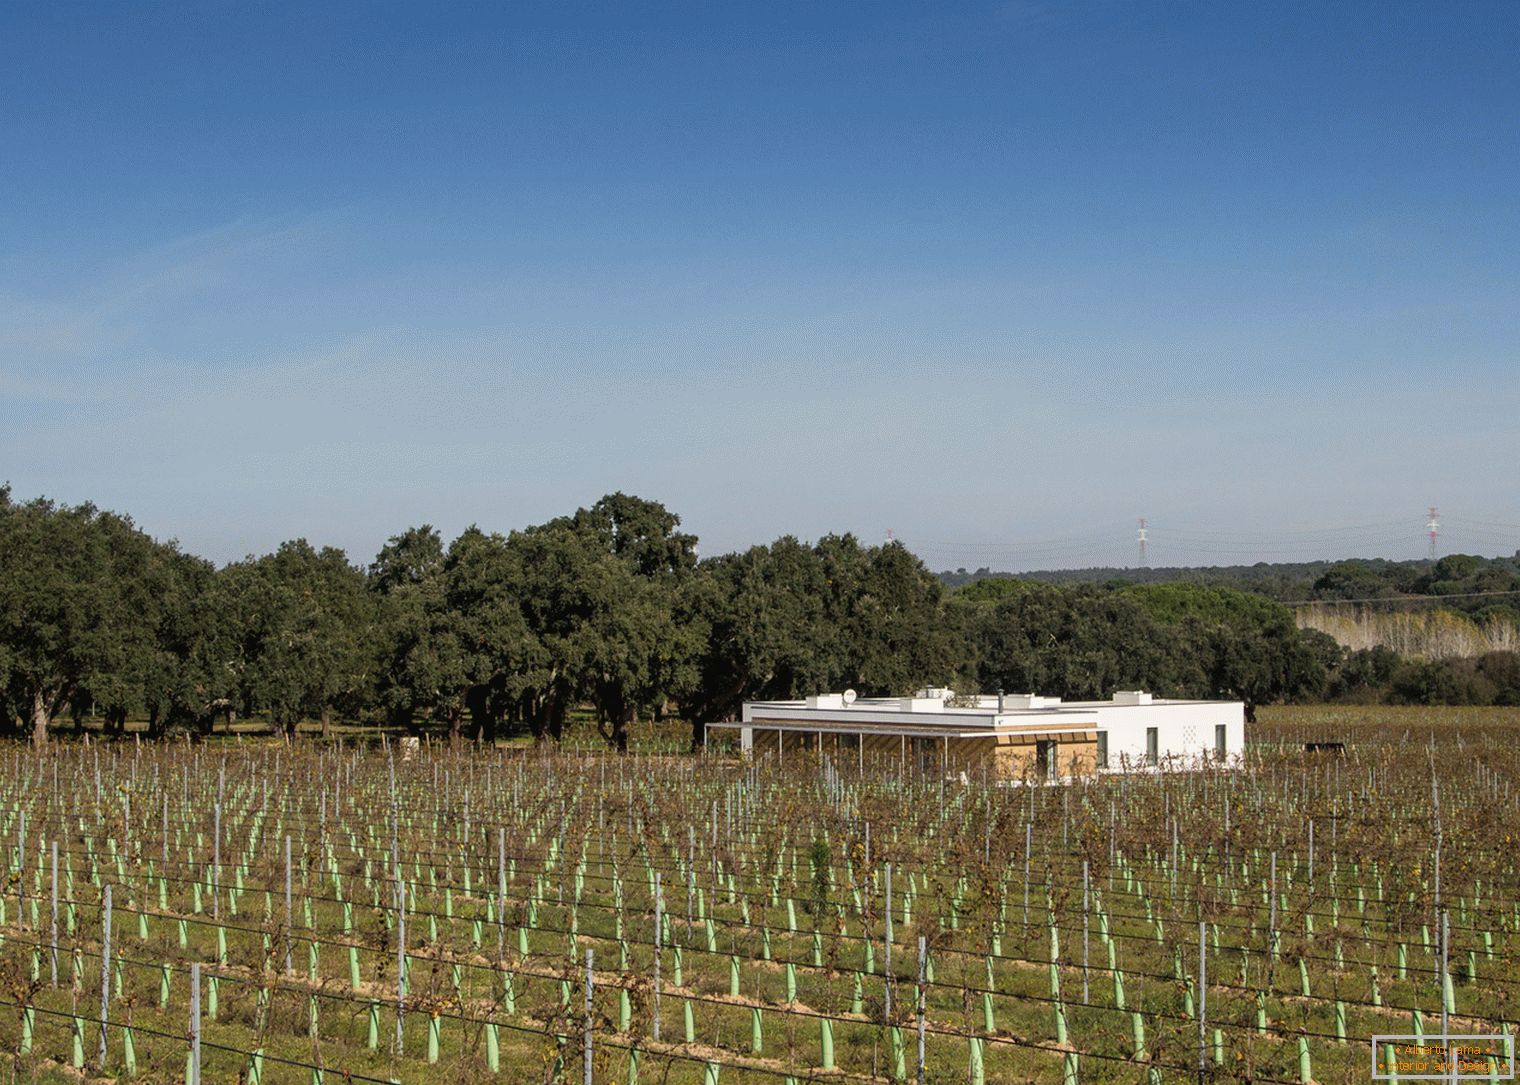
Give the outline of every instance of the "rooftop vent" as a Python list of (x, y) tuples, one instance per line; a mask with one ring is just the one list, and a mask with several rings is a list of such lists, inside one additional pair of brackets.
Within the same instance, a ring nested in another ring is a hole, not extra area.
[(898, 698), (898, 710), (905, 712), (938, 713), (943, 712), (946, 706), (945, 701), (939, 697), (929, 697), (916, 696)]
[(809, 709), (842, 709), (846, 707), (845, 698), (843, 694), (832, 693), (813, 696), (806, 698), (806, 704)]
[(1116, 691), (1112, 697), (1113, 704), (1134, 706), (1151, 704), (1153, 700), (1152, 694), (1147, 691)]
[(999, 711), (1039, 709), (1057, 706), (1061, 703), (1060, 698), (1029, 693), (1021, 694), (999, 694)]

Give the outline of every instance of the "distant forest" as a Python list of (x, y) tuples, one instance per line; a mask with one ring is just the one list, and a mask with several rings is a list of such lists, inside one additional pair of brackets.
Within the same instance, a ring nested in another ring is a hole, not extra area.
[(554, 519), (503, 535), (471, 527), (449, 541), (428, 524), (398, 531), (365, 565), (300, 538), (222, 567), (145, 534), (126, 515), (43, 499), (19, 501), (0, 486), (0, 725), (37, 743), (86, 728), (122, 733), (128, 720), (146, 721), (149, 734), (209, 735), (218, 723), (255, 719), (294, 734), (301, 723), (341, 721), (486, 742), (517, 734), (557, 742), (572, 711), (588, 713), (610, 747), (626, 750), (632, 723), (653, 717), (689, 720), (695, 746), (707, 721), (734, 717), (744, 701), (852, 688), (865, 695), (900, 695), (929, 684), (968, 692), (1036, 692), (1086, 700), (1140, 687), (1167, 696), (1237, 698), (1248, 705), (1329, 700), (1520, 705), (1520, 654), (1508, 649), (1429, 653), (1416, 638), (1397, 651), (1374, 628), (1365, 647), (1304, 623), (1282, 600), (1425, 596), (1465, 608), (1453, 621), (1482, 638), (1512, 622), (1514, 599), (1477, 593), (1520, 590), (1516, 562), (1450, 556), (1433, 564), (1362, 562), (1223, 570), (1114, 570), (1004, 577), (969, 574), (951, 586), (900, 544), (866, 545), (849, 533), (806, 542), (786, 535), (768, 544), (697, 560), (697, 541), (661, 503), (618, 493)]
[(957, 588), (986, 579), (1014, 579), (1061, 585), (1088, 584), (1116, 588), (1132, 585), (1179, 583), (1231, 588), (1258, 594), (1282, 603), (1389, 602), (1420, 599), (1479, 618), (1496, 617), (1520, 621), (1520, 552), (1512, 556), (1492, 558), (1455, 554), (1431, 560), (1357, 559), (1295, 563), (1262, 563), (1228, 566), (1133, 568), (1102, 567), (1005, 573), (982, 568), (970, 573), (963, 568), (937, 574), (948, 587)]

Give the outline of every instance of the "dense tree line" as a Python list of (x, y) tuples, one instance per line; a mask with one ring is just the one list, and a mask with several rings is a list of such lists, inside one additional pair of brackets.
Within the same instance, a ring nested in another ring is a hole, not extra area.
[[(1432, 560), (1359, 559), (1295, 563), (1257, 563), (1252, 565), (1205, 567), (1106, 568), (1036, 571), (1018, 574), (1019, 579), (1063, 585), (1094, 584), (1113, 587), (1178, 583), (1233, 588), (1284, 602), (1370, 602), (1425, 599), (1482, 621), (1491, 618), (1520, 622), (1520, 550), (1514, 556), (1490, 558), (1457, 553)], [(1012, 577), (983, 568), (972, 572), (962, 569), (938, 574), (948, 587), (961, 587), (985, 579), (1006, 579)]]
[(868, 695), (902, 694), (929, 683), (970, 691), (1036, 691), (1076, 699), (1108, 696), (1118, 688), (1148, 688), (1167, 695), (1240, 698), (1249, 705), (1332, 696), (1493, 701), (1520, 689), (1520, 669), (1492, 659), (1457, 677), (1372, 653), (1347, 654), (1325, 635), (1296, 629), (1288, 609), (1256, 593), (1192, 584), (1063, 585), (987, 577), (952, 592), (902, 545), (866, 546), (848, 533), (808, 543), (792, 538), (698, 561), (695, 540), (661, 504), (618, 493), (569, 515), (505, 535), (470, 528), (449, 542), (427, 524), (394, 535), (367, 567), (301, 539), (221, 568), (144, 534), (124, 515), (40, 499), (21, 503), (0, 488), (0, 701), (10, 725), (41, 743), (60, 718), (98, 716), (119, 732), (129, 717), (147, 719), (151, 735), (173, 728), (204, 736), (218, 720), (258, 717), (292, 733), (300, 721), (338, 718), (488, 741), (512, 732), (557, 741), (573, 708), (588, 710), (609, 746), (626, 749), (630, 726), (641, 717), (672, 716), (693, 721), (694, 743), (705, 721), (733, 716), (745, 700), (792, 697), (849, 687)]

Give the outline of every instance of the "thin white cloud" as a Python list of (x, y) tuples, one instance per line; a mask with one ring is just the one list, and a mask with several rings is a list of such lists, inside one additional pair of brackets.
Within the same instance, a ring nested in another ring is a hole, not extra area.
[(229, 294), (245, 287), (239, 276), (289, 257), (298, 259), (331, 236), (332, 230), (322, 217), (305, 218), (231, 222), (147, 248), (114, 262), (83, 281), (49, 289), (0, 288), (0, 373), (11, 377), (76, 372), (89, 377), (95, 367), (131, 363), (138, 355), (158, 353), (154, 343), (178, 319), (226, 304)]

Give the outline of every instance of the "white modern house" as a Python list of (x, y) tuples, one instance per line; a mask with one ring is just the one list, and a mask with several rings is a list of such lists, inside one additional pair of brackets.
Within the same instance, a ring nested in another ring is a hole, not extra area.
[(740, 720), (708, 724), (709, 735), (737, 730), (740, 748), (746, 757), (773, 758), (781, 762), (828, 757), (837, 763), (897, 761), (901, 768), (1009, 780), (1057, 780), (1093, 773), (1239, 766), (1244, 748), (1244, 706), (1242, 702), (1165, 699), (1140, 691), (1117, 692), (1110, 700), (1073, 702), (1034, 694), (958, 696), (948, 689), (926, 689), (909, 698), (857, 698), (853, 691), (815, 696), (804, 700), (745, 702)]

